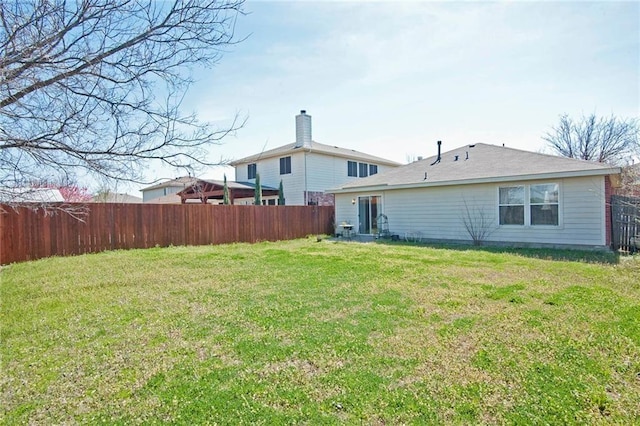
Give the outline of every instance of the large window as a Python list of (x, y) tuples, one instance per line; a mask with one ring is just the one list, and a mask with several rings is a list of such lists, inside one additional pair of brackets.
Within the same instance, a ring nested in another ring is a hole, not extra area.
[(559, 226), (559, 184), (555, 183), (542, 184), (511, 186), (499, 188), (499, 221), (500, 225), (508, 225), (555, 226)]
[(280, 174), (282, 175), (287, 174), (291, 174), (291, 157), (289, 156), (287, 157), (280, 158)]
[(247, 169), (247, 178), (250, 179), (254, 179), (256, 178), (257, 166), (255, 163), (251, 163), (253, 164), (248, 164)]
[(499, 188), (499, 211), (500, 225), (524, 225), (525, 186), (512, 186), (510, 187), (503, 187)]
[(378, 166), (374, 164), (363, 163), (359, 163), (355, 161), (347, 161), (348, 176), (353, 177), (366, 177), (372, 175), (378, 174)]
[(357, 171), (357, 162), (353, 161), (348, 161), (348, 176), (352, 177), (356, 177), (358, 176)]

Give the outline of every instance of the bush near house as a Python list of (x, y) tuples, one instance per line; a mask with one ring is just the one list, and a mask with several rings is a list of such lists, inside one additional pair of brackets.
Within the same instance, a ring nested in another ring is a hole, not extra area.
[(314, 238), (286, 242), (118, 251), (64, 258), (50, 258), (1, 268), (2, 367), (0, 374), (3, 421), (8, 424), (112, 423), (245, 424), (481, 424), (576, 424), (593, 423), (634, 424), (640, 417), (640, 260), (635, 255), (618, 260), (611, 254), (541, 251), (495, 251), (472, 248), (433, 248), (421, 246), (319, 242)]

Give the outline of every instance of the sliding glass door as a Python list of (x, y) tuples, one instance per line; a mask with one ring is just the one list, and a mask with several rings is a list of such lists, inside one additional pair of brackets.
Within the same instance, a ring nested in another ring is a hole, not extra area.
[(377, 218), (381, 211), (381, 196), (362, 196), (358, 198), (359, 232), (361, 234), (373, 234), (377, 233)]

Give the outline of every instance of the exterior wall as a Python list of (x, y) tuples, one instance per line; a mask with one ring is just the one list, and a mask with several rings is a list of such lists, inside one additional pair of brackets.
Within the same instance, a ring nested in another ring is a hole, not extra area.
[(335, 188), (360, 178), (348, 176), (347, 161), (367, 162), (367, 164), (376, 164), (378, 167), (378, 174), (383, 173), (394, 167), (392, 167), (369, 162), (365, 160), (358, 160), (354, 158), (348, 158), (312, 153), (307, 153), (308, 187), (308, 191), (323, 191)]
[[(336, 224), (347, 220), (355, 224), (359, 223), (357, 196), (362, 195), (382, 195), (382, 210), (388, 217), (390, 232), (401, 237), (409, 235), (427, 240), (442, 240), (464, 242), (472, 242), (463, 222), (467, 208), (471, 216), (478, 217), (480, 211), (487, 218), (491, 234), (484, 240), (488, 243), (504, 243), (522, 246), (565, 246), (589, 248), (607, 248), (606, 231), (605, 190), (604, 177), (586, 177), (535, 181), (449, 186), (418, 189), (402, 189), (385, 191), (348, 194), (336, 194)], [(498, 187), (506, 185), (547, 183), (556, 182), (560, 184), (559, 226), (498, 226)]]
[(187, 185), (182, 185), (180, 186), (171, 186), (154, 189), (148, 190), (143, 191), (143, 202), (148, 202), (160, 197), (168, 195), (175, 194), (183, 190)]
[[(301, 151), (288, 155), (292, 157), (292, 167), (291, 174), (280, 175), (280, 157), (268, 158), (257, 162), (256, 171), (260, 176), (262, 185), (278, 188), (281, 179), (282, 179), (286, 205), (304, 205), (311, 201), (318, 201), (317, 193), (331, 189), (358, 178), (347, 176), (347, 161), (358, 161), (354, 159)], [(255, 179), (247, 179), (247, 162), (236, 166), (236, 181), (255, 183)], [(378, 174), (390, 169), (391, 167), (378, 164)], [(323, 205), (333, 205), (327, 203), (334, 197), (321, 197)], [(307, 192), (308, 197), (304, 198)]]
[[(286, 205), (305, 205), (304, 194), (305, 177), (304, 170), (304, 153), (299, 153), (291, 154), (291, 174), (280, 175), (280, 157), (268, 158), (257, 162), (256, 173), (260, 175), (261, 185), (278, 188), (282, 179)], [(248, 182), (255, 183), (255, 179), (248, 179), (247, 170), (247, 162), (236, 166), (236, 181), (241, 182)]]

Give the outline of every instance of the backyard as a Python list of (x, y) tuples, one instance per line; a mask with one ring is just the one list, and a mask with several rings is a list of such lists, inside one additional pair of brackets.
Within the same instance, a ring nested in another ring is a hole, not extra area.
[(10, 424), (110, 423), (241, 424), (582, 424), (586, 423), (637, 424), (640, 418), (640, 258), (595, 253), (423, 246), (406, 244), (340, 243), (310, 238), (284, 242), (145, 249), (51, 258), (5, 266), (1, 271), (1, 423)]

